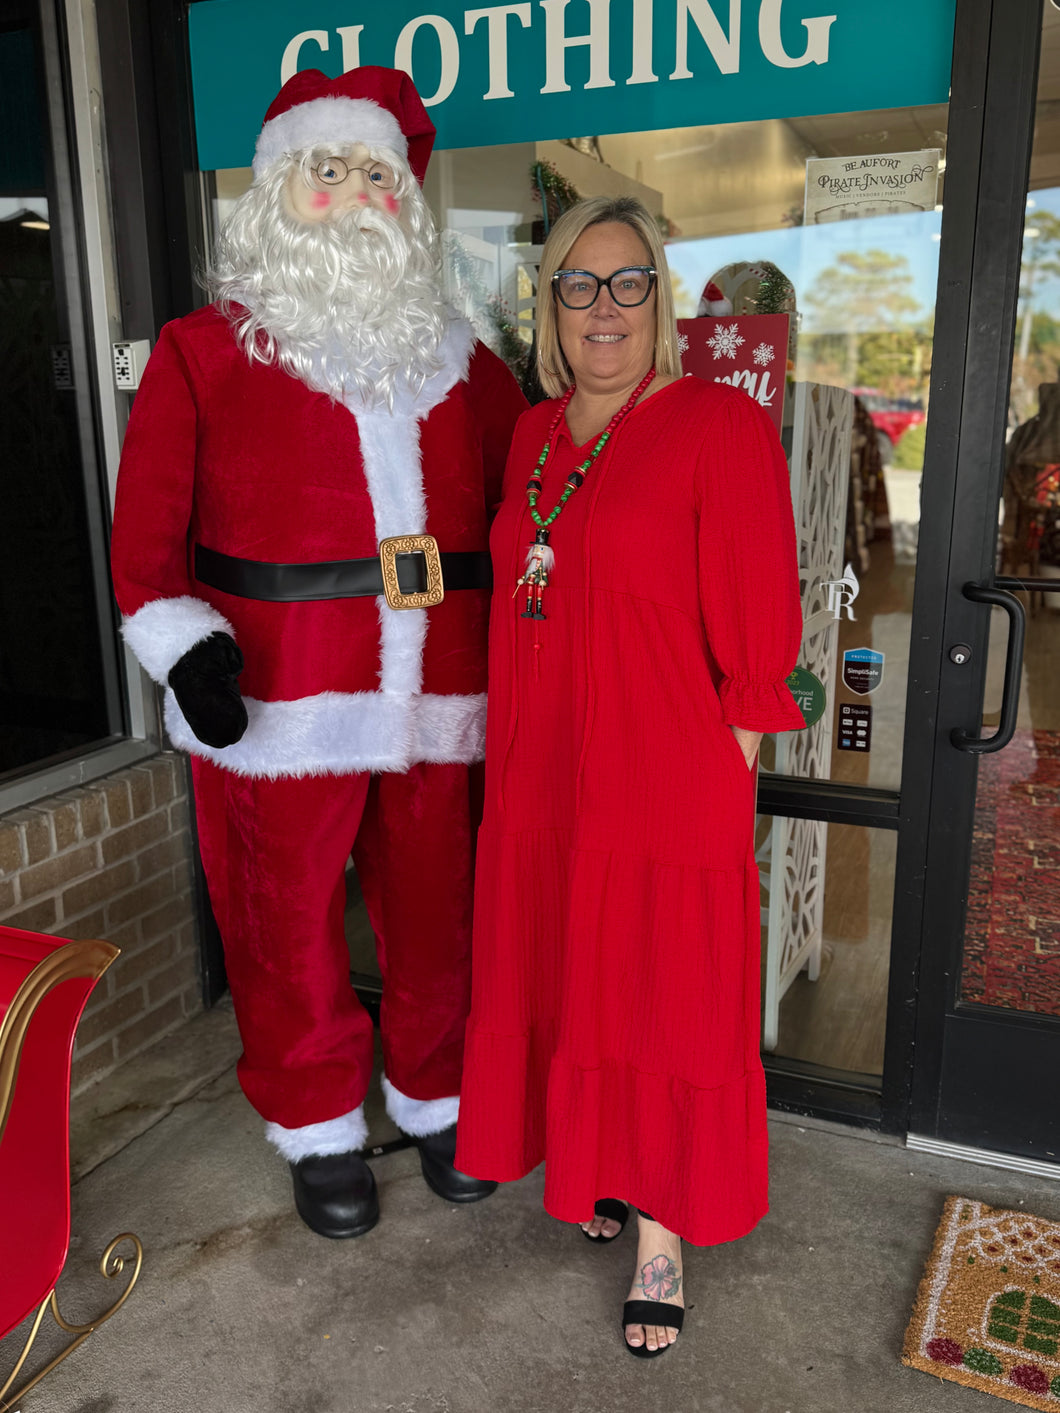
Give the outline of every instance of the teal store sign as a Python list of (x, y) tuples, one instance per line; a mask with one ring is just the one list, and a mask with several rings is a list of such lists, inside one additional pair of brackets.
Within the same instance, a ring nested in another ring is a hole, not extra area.
[(948, 99), (955, 0), (636, 0), (537, 0), (485, 5), (449, 0), (197, 0), (188, 11), (199, 164), (205, 170), (249, 165), (266, 108), (283, 82), (299, 69), (319, 68), (332, 77), (365, 63), (397, 67), (410, 72), (438, 130), (438, 149), (941, 103)]

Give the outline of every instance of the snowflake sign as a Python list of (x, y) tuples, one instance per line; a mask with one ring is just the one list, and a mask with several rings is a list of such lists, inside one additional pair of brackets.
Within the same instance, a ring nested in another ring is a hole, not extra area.
[(682, 371), (709, 382), (724, 383), (741, 389), (766, 411), (779, 431), (783, 425), (784, 405), (787, 392), (785, 369), (790, 330), (790, 315), (785, 314), (701, 316), (678, 321), (678, 336)]
[(735, 322), (728, 326), (722, 325), (713, 336), (707, 339), (707, 344), (711, 348), (714, 359), (726, 358), (735, 359), (739, 349), (746, 341), (739, 331), (739, 326)]

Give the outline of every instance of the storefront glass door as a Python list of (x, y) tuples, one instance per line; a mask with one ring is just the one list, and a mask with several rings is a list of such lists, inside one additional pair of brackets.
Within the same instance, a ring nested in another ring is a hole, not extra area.
[[(949, 554), (937, 749), (929, 812), (921, 999), (911, 1127), (917, 1143), (972, 1145), (1030, 1161), (1057, 1162), (1060, 1138), (1052, 1098), (1060, 1055), (1060, 692), (1060, 470), (1060, 387), (1057, 383), (1060, 317), (1060, 129), (1053, 114), (1060, 99), (1060, 10), (1031, 1), (994, 26), (986, 103), (976, 280), (993, 326), (966, 361), (956, 505)], [(1041, 58), (1036, 101), (1031, 83), (1040, 28)], [(1011, 78), (1022, 71), (1026, 80), (1022, 96)], [(997, 348), (984, 355), (992, 331)]]
[[(899, 797), (920, 499), (931, 374), (947, 150), (948, 106), (932, 106), (630, 133), (436, 153), (426, 187), (443, 233), (451, 297), (534, 391), (529, 370), (537, 264), (546, 230), (564, 208), (579, 197), (629, 193), (642, 199), (663, 227), (687, 370), (741, 385), (775, 416), (788, 452), (799, 533), (805, 628), (799, 679), (815, 699), (807, 730), (763, 745), (757, 845), (762, 878), (763, 1050), (777, 1084), (834, 1082), (877, 1097), (884, 1066)], [(783, 351), (767, 321), (779, 313), (792, 320)]]
[[(877, 1092), (883, 1072), (899, 784), (924, 440), (927, 424), (947, 138), (947, 107), (921, 107), (446, 151), (436, 154), (425, 186), (443, 235), (449, 295), (534, 394), (531, 358), (537, 268), (547, 227), (574, 199), (616, 193), (638, 195), (662, 225), (686, 358), (698, 347), (700, 375), (739, 382), (774, 415), (788, 452), (799, 532), (805, 630), (799, 673), (818, 695), (812, 722), (802, 734), (764, 743), (758, 847), (762, 876), (763, 1046), (770, 1068)], [(860, 201), (856, 177), (873, 172), (919, 173), (898, 195)], [(815, 808), (810, 817), (792, 817), (790, 801), (826, 781), (845, 809), (841, 820)], [(789, 316), (779, 342), (768, 318)], [(844, 179), (851, 188), (841, 203), (828, 199)]]
[[(971, 875), (960, 985), (961, 1002), (1060, 1019), (1060, 278), (1060, 124), (1048, 116), (1060, 99), (1060, 10), (1045, 6), (1035, 125), (1023, 241), (1015, 340), (1009, 396), (998, 567), (1001, 578), (1033, 586), (1016, 590), (1027, 613), (1017, 723), (1010, 746), (983, 757), (979, 768)], [(1003, 610), (994, 608), (983, 729), (987, 736), (998, 727), (1002, 697), (1008, 622)]]

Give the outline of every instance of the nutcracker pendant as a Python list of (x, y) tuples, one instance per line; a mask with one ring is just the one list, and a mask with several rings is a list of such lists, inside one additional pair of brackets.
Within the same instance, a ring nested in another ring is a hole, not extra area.
[(517, 582), (512, 598), (525, 586), (526, 592), (525, 608), (520, 617), (541, 620), (547, 619), (542, 607), (543, 595), (555, 562), (555, 553), (549, 545), (549, 531), (542, 528), (537, 530), (534, 543), (528, 548), (526, 568), (522, 576)]

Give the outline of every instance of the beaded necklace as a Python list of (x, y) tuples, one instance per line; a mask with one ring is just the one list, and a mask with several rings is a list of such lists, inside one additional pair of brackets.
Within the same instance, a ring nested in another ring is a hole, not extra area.
[(563, 491), (550, 513), (543, 519), (536, 506), (542, 489), (542, 477), (552, 450), (553, 439), (577, 387), (572, 385), (564, 395), (556, 411), (534, 471), (525, 488), (531, 517), (537, 527), (534, 543), (528, 548), (526, 570), (517, 582), (513, 598), (524, 584), (527, 590), (525, 608), (520, 617), (541, 620), (547, 617), (542, 610), (543, 595), (555, 563), (555, 551), (549, 546), (550, 533), (549, 528), (558, 517), (569, 499), (583, 483), (586, 475), (622, 421), (634, 407), (655, 376), (656, 371), (653, 365), (626, 402), (613, 416), (594, 444), (588, 456), (567, 478)]

